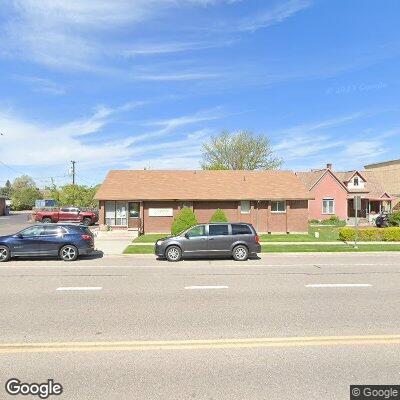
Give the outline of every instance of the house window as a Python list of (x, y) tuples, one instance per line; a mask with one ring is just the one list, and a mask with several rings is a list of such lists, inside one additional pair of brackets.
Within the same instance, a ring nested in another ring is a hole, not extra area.
[(359, 186), (359, 178), (358, 177), (354, 177), (354, 181), (353, 182), (354, 186)]
[(278, 213), (285, 213), (286, 211), (286, 201), (271, 201), (271, 212)]
[(251, 204), (250, 206), (250, 201), (246, 201), (248, 200), (244, 201), (241, 201), (241, 214), (250, 214)]
[(325, 214), (334, 214), (335, 210), (335, 203), (334, 199), (328, 198), (330, 199), (323, 199), (322, 206), (322, 213)]

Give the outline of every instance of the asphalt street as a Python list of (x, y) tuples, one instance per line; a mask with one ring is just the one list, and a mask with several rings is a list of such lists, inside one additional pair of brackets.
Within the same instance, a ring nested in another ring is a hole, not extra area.
[(64, 393), (58, 398), (73, 399), (289, 399), (349, 399), (349, 384), (398, 384), (400, 379), (400, 324), (399, 305), (400, 263), (396, 253), (375, 254), (360, 254), (264, 255), (259, 259), (237, 264), (231, 260), (192, 260), (174, 264), (155, 260), (153, 256), (87, 258), (75, 263), (66, 263), (56, 260), (25, 260), (13, 261), (0, 266), (1, 344), (0, 398), (15, 398), (2, 391), (6, 380), (14, 376), (25, 382), (44, 382), (51, 377), (64, 386)]

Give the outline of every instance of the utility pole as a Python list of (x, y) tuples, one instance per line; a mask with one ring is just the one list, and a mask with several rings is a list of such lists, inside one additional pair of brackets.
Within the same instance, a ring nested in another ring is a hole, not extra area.
[(75, 185), (75, 167), (76, 161), (71, 161), (72, 166), (71, 170), (72, 178), (72, 184)]

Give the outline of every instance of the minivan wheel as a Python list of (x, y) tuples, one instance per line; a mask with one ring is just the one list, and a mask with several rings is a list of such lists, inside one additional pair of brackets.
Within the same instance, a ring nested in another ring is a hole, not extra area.
[(51, 218), (45, 217), (47, 218), (43, 218), (42, 221), (44, 223), (51, 223), (52, 222)]
[(237, 261), (246, 261), (248, 258), (248, 250), (246, 246), (242, 245), (237, 245), (233, 250), (233, 258)]
[(72, 245), (66, 245), (62, 247), (60, 251), (60, 257), (63, 261), (67, 261), (67, 262), (71, 261), (75, 261), (78, 257), (78, 251), (76, 247)]
[(171, 246), (169, 247), (168, 247), (165, 254), (168, 261), (172, 262), (176, 262), (180, 260), (181, 259), (182, 253), (181, 249), (177, 246)]
[(9, 248), (5, 246), (0, 246), (0, 262), (4, 262), (8, 261), (11, 257), (11, 254)]

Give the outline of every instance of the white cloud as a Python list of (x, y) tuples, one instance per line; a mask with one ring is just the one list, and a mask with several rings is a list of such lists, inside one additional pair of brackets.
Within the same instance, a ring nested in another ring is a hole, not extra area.
[[(147, 160), (151, 158), (163, 160), (160, 165), (164, 165), (168, 157), (173, 160), (178, 151), (179, 157), (194, 158), (199, 157), (200, 140), (210, 135), (212, 131), (206, 128), (196, 130), (187, 128), (197, 122), (215, 119), (216, 115), (206, 117), (207, 111), (188, 116), (173, 118), (169, 120), (153, 122), (151, 126), (158, 126), (162, 128), (140, 135), (135, 135), (122, 139), (92, 143), (88, 140), (82, 141), (82, 136), (101, 132), (107, 124), (120, 113), (136, 107), (138, 103), (128, 103), (117, 108), (99, 107), (89, 117), (67, 122), (56, 127), (29, 121), (25, 121), (10, 113), (0, 112), (0, 125), (5, 135), (1, 137), (0, 158), (4, 163), (13, 167), (40, 167), (44, 176), (51, 176), (52, 167), (67, 165), (73, 159), (78, 161), (80, 165), (93, 168), (120, 164), (131, 165), (133, 159)], [(175, 133), (174, 139), (170, 140), (169, 133)], [(160, 139), (156, 141), (145, 141), (156, 137)], [(140, 146), (132, 146), (138, 142), (145, 142)], [(184, 132), (179, 129), (185, 127)]]
[(277, 2), (275, 6), (267, 9), (258, 11), (256, 14), (249, 16), (245, 16), (235, 21), (231, 21), (228, 26), (224, 21), (221, 25), (223, 29), (231, 31), (252, 32), (282, 22), (303, 10), (310, 7), (312, 4), (312, 0), (290, 0), (284, 1)]
[(39, 77), (29, 76), (18, 75), (14, 75), (15, 79), (21, 82), (27, 83), (31, 88), (35, 92), (41, 92), (54, 95), (63, 95), (67, 93), (65, 87), (57, 83), (56, 83), (49, 79)]

